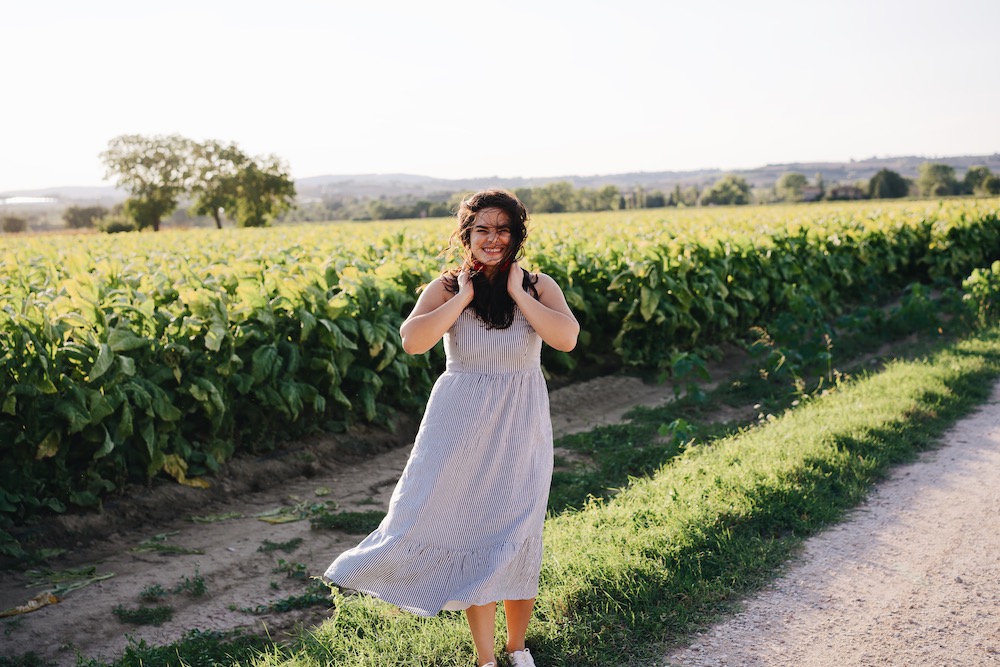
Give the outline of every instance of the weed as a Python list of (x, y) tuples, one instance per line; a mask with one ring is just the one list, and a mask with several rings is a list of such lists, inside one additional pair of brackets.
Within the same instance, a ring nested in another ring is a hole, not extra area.
[(272, 569), (272, 573), (284, 573), (288, 578), (305, 579), (307, 575), (306, 564), (292, 561), (286, 561), (280, 558), (276, 567)]
[(290, 553), (298, 548), (303, 543), (303, 538), (299, 537), (300, 538), (294, 538), (286, 542), (275, 543), (265, 539), (261, 546), (256, 550), (259, 552), (269, 553), (278, 550), (282, 551), (286, 553)]
[[(78, 660), (77, 667), (141, 667), (182, 665), (186, 667), (214, 667), (237, 664), (254, 664), (261, 654), (268, 653), (272, 654), (280, 650), (266, 637), (248, 633), (242, 630), (221, 632), (217, 631), (191, 630), (177, 642), (164, 646), (150, 646), (143, 640), (137, 642), (131, 637), (127, 637), (128, 644), (121, 658), (109, 664), (95, 659), (86, 661)], [(46, 667), (41, 664), (10, 665), (10, 667)], [(0, 667), (8, 667), (1, 662)]]
[(172, 619), (174, 611), (173, 607), (166, 605), (160, 605), (153, 607), (125, 608), (121, 605), (117, 605), (113, 610), (114, 615), (118, 618), (120, 622), (138, 625), (151, 625), (158, 626)]
[(0, 655), (0, 667), (53, 667), (55, 663), (45, 661), (34, 652), (30, 652), (17, 656), (4, 656)]
[(366, 534), (374, 531), (385, 516), (385, 512), (376, 510), (361, 512), (324, 513), (312, 518), (310, 522), (313, 529), (328, 529), (341, 530), (350, 534)]
[(175, 587), (173, 593), (186, 593), (192, 597), (202, 597), (207, 594), (207, 584), (196, 567), (194, 578), (184, 577), (182, 581)]
[(331, 604), (331, 591), (327, 585), (317, 579), (313, 579), (308, 585), (304, 593), (292, 596), (254, 607), (238, 607), (234, 605), (229, 606), (231, 610), (258, 615), (274, 612), (284, 612), (316, 606)]

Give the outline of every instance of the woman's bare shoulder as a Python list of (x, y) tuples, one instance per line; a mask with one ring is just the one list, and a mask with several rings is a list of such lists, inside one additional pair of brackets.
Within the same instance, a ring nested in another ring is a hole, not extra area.
[(535, 278), (535, 287), (541, 292), (548, 288), (553, 288), (561, 291), (561, 289), (557, 282), (551, 276), (540, 271), (531, 273)]

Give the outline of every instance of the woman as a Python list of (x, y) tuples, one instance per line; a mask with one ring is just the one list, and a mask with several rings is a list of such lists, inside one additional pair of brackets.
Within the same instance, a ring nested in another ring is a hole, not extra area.
[(473, 195), (461, 203), (452, 243), (462, 250), (462, 263), (428, 284), (400, 330), (404, 350), (412, 355), (426, 352), (444, 337), (448, 366), (433, 388), (411, 455), (391, 498), (388, 513), (378, 529), (356, 547), (336, 558), (324, 577), (342, 588), (365, 592), (420, 615), (431, 616), (442, 610), (465, 610), (481, 667), (496, 664), (494, 630), (497, 599), (504, 601), (507, 629), (506, 651), (513, 665), (534, 667), (524, 639), (537, 591), (542, 552), (542, 532), (552, 471), (552, 436), (547, 391), (539, 360), (542, 341), (564, 352), (574, 349), (580, 328), (556, 282), (544, 273), (528, 274), (517, 263), (527, 234), (525, 206), (512, 194), (502, 190), (486, 190)]

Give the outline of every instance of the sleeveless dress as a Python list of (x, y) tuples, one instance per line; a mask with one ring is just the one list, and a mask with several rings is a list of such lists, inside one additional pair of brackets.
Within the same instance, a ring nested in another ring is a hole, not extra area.
[(465, 309), (444, 337), (448, 365), (433, 387), (410, 457), (391, 498), (387, 514), (377, 530), (355, 547), (341, 554), (325, 572), (324, 579), (342, 588), (366, 593), (421, 616), (504, 600), (530, 599), (536, 596), (542, 555), (542, 533), (553, 466), (552, 430), (547, 389), (540, 367), (541, 339), (516, 307), (512, 325), (506, 329), (488, 329), (471, 308)]

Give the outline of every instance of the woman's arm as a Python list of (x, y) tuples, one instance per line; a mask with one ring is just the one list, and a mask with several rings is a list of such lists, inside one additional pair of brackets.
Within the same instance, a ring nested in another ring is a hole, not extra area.
[(508, 278), (508, 291), (522, 313), (544, 342), (556, 349), (567, 352), (571, 351), (576, 345), (580, 327), (575, 317), (570, 309), (558, 284), (549, 276), (539, 271), (536, 286), (538, 293), (537, 300), (522, 288), (523, 270), (516, 262), (511, 266)]
[(473, 285), (466, 271), (457, 276), (459, 288), (458, 294), (452, 294), (445, 287), (440, 277), (431, 282), (421, 294), (413, 310), (401, 326), (400, 331), (403, 348), (408, 354), (421, 354), (431, 349), (451, 327), (465, 308), (470, 304), (474, 295)]

